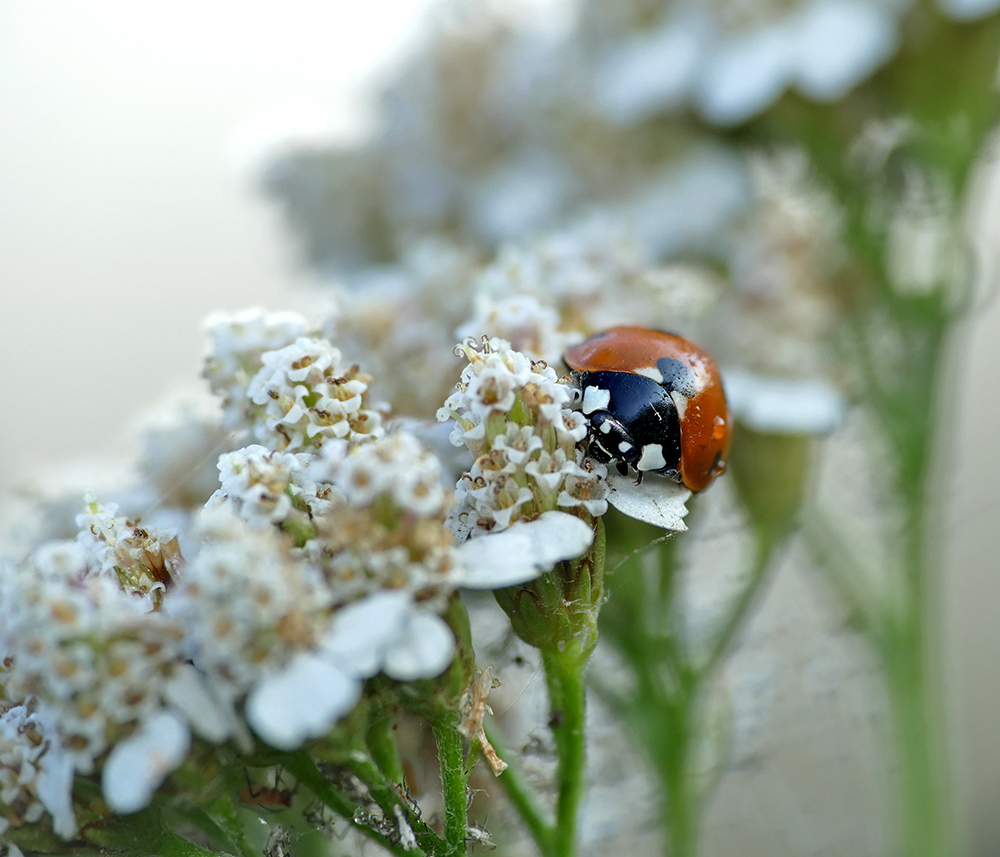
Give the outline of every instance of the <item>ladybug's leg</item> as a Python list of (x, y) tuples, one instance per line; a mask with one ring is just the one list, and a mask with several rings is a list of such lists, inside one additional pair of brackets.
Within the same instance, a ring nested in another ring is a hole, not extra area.
[(602, 463), (615, 462), (619, 473), (627, 476), (629, 464), (634, 467), (639, 458), (640, 450), (631, 435), (623, 425), (607, 411), (599, 411), (592, 414), (589, 419), (591, 428), (590, 453), (593, 458)]

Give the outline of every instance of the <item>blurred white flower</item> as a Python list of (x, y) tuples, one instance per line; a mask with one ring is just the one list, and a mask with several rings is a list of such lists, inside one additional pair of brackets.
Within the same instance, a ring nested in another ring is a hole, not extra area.
[(64, 839), (72, 839), (77, 831), (77, 823), (72, 803), (74, 765), (71, 757), (63, 748), (52, 712), (36, 702), (14, 706), (0, 714), (0, 832), (1, 838), (12, 825), (31, 824), (39, 821), (44, 810), (51, 815), (54, 832)]
[(984, 17), (997, 11), (1000, 7), (998, 0), (938, 0), (938, 5), (946, 15), (956, 20), (965, 21), (973, 20)]
[(896, 11), (890, 3), (865, 0), (807, 0), (789, 11), (762, 10), (747, 20), (709, 4), (688, 4), (669, 11), (660, 26), (640, 32), (611, 47), (594, 72), (595, 103), (606, 117), (619, 124), (631, 124), (655, 114), (692, 102), (708, 121), (720, 125), (737, 125), (769, 107), (791, 86), (821, 102), (838, 100), (890, 58), (898, 46)]
[(156, 789), (170, 773), (182, 763), (190, 747), (190, 735), (186, 723), (175, 713), (168, 711), (157, 711), (144, 720), (138, 729), (127, 738), (115, 745), (105, 762), (102, 773), (102, 792), (110, 808), (115, 812), (123, 814), (133, 813), (148, 805)]
[(209, 341), (209, 352), (205, 363), (204, 374), (214, 392), (222, 397), (224, 426), (229, 429), (243, 428), (247, 422), (246, 411), (250, 404), (246, 398), (250, 381), (260, 368), (263, 353), (285, 347), (306, 333), (306, 321), (301, 315), (287, 312), (270, 313), (258, 308), (251, 308), (234, 314), (218, 313), (209, 316), (204, 325)]
[(90, 773), (96, 761), (117, 737), (162, 708), (167, 685), (174, 669), (185, 661), (182, 626), (161, 612), (150, 612), (148, 603), (126, 592), (117, 578), (102, 574), (97, 566), (80, 565), (81, 549), (75, 543), (38, 550), (29, 562), (6, 568), (0, 576), (0, 649), (10, 665), (2, 680), (6, 697), (16, 703), (35, 697), (43, 701), (57, 723), (62, 746), (77, 771)]
[(812, 175), (807, 157), (795, 150), (785, 150), (754, 157), (750, 162), (755, 200), (733, 241), (730, 258), (732, 288), (720, 303), (712, 320), (716, 340), (715, 355), (723, 365), (737, 365), (762, 375), (796, 378), (825, 377), (833, 362), (827, 345), (838, 319), (834, 285), (846, 255), (841, 238), (841, 215), (836, 203)]
[[(168, 612), (184, 620), (195, 665), (210, 677), (213, 688), (233, 704), (245, 697), (245, 717), (256, 733), (273, 745), (288, 750), (324, 733), (358, 701), (364, 680), (380, 672), (401, 681), (437, 676), (452, 661), (455, 636), (440, 615), (456, 585), (454, 574), (459, 564), (445, 519), (448, 500), (437, 462), (411, 435), (396, 432), (361, 444), (332, 439), (316, 454), (273, 453), (255, 446), (224, 456), (220, 469), (229, 488), (204, 510), (197, 525), (204, 543), (167, 605)], [(273, 524), (289, 524), (284, 512), (275, 518), (273, 496), (291, 497), (310, 514), (294, 537)]]
[(727, 400), (732, 411), (741, 422), (759, 432), (779, 434), (825, 434), (833, 430), (842, 419), (846, 406), (843, 396), (826, 382), (816, 379), (795, 379), (760, 375), (732, 368), (725, 373)]
[(552, 307), (542, 304), (538, 298), (529, 294), (516, 294), (494, 299), (486, 294), (480, 294), (476, 302), (476, 314), (456, 330), (456, 336), (461, 340), (485, 336), (508, 340), (514, 349), (534, 358), (556, 364), (568, 346), (581, 338), (579, 334), (560, 330), (561, 319)]

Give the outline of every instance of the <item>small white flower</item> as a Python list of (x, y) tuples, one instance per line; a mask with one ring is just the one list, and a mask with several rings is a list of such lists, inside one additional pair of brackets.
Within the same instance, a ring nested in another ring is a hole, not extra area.
[(179, 531), (172, 529), (160, 530), (131, 523), (123, 516), (116, 516), (118, 506), (112, 502), (106, 506), (98, 502), (89, 492), (85, 498), (85, 511), (75, 519), (80, 531), (76, 541), (88, 554), (88, 566), (94, 571), (117, 581), (124, 591), (141, 599), (147, 610), (158, 609), (166, 588), (184, 566), (179, 545)]
[(293, 475), (297, 475), (305, 467), (305, 462), (294, 454), (273, 451), (259, 445), (253, 445), (223, 455), (217, 460), (221, 486), (217, 495), (234, 503), (242, 515), (252, 526), (264, 527), (279, 523), (287, 518), (292, 512)]
[(260, 416), (252, 422), (255, 437), (269, 447), (293, 451), (320, 447), (327, 439), (381, 436), (381, 415), (366, 406), (365, 394), (370, 379), (355, 366), (344, 365), (340, 351), (325, 340), (300, 336), (292, 345), (260, 355), (262, 366), (250, 381), (246, 394), (250, 401), (260, 409)]
[(168, 710), (160, 710), (148, 716), (133, 734), (115, 745), (104, 764), (102, 775), (102, 789), (105, 800), (113, 811), (123, 814), (133, 813), (148, 805), (154, 792), (167, 776), (183, 762), (190, 746), (190, 735), (186, 723), (176, 714)]
[(223, 423), (228, 428), (242, 428), (246, 421), (246, 394), (250, 379), (259, 371), (261, 357), (265, 352), (281, 349), (306, 333), (306, 320), (295, 313), (268, 313), (256, 307), (234, 314), (216, 313), (206, 320), (205, 329), (209, 339), (209, 351), (204, 371), (212, 390), (223, 397)]

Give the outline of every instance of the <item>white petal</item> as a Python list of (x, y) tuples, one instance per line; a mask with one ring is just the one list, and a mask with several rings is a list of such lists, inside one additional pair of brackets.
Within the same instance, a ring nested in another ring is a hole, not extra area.
[(223, 741), (236, 731), (237, 721), (231, 708), (214, 694), (203, 675), (191, 664), (182, 664), (177, 668), (167, 684), (165, 691), (165, 699), (185, 716), (198, 735), (210, 741), (217, 743)]
[(752, 117), (776, 102), (792, 79), (795, 56), (794, 37), (785, 25), (773, 24), (725, 42), (718, 46), (707, 60), (699, 82), (697, 99), (701, 112), (708, 121), (722, 125), (734, 125)]
[(435, 614), (427, 612), (414, 612), (411, 616), (404, 634), (386, 653), (384, 672), (392, 678), (403, 681), (438, 676), (451, 662), (455, 646), (454, 635), (445, 621)]
[(594, 94), (599, 109), (608, 120), (626, 126), (660, 110), (678, 106), (687, 96), (701, 53), (703, 35), (694, 19), (683, 19), (653, 31), (634, 37), (610, 52), (599, 65), (594, 79)]
[(295, 749), (308, 738), (320, 736), (329, 730), (340, 717), (350, 711), (359, 697), (361, 686), (358, 681), (316, 655), (303, 653), (299, 655), (283, 670), (264, 679), (251, 691), (246, 704), (246, 717), (253, 729), (268, 743), (280, 749)]
[(796, 66), (798, 88), (807, 95), (822, 102), (838, 100), (891, 57), (897, 48), (898, 37), (895, 19), (890, 10), (856, 0), (820, 0), (805, 7), (799, 21), (794, 42), (798, 50)]
[(843, 397), (834, 389), (822, 381), (778, 378), (762, 376), (738, 370), (728, 370), (724, 377), (728, 403), (737, 418), (751, 428), (758, 431), (779, 434), (823, 434), (832, 430), (839, 422), (845, 409)]
[(40, 762), (36, 784), (38, 798), (53, 818), (53, 830), (64, 839), (73, 839), (78, 829), (72, 802), (72, 789), (74, 778), (74, 768), (72, 757), (62, 749), (57, 738), (51, 737), (49, 748)]
[(381, 591), (346, 607), (337, 613), (332, 627), (321, 643), (320, 647), (327, 659), (335, 663), (348, 675), (360, 678), (366, 678), (375, 675), (381, 668), (386, 649), (400, 637), (406, 624), (406, 615), (412, 600), (411, 594), (403, 591)]
[(108, 757), (103, 770), (102, 787), (104, 798), (113, 811), (122, 814), (135, 812), (148, 805), (156, 788), (160, 785), (167, 775), (181, 764), (190, 746), (190, 733), (184, 721), (172, 711), (159, 711), (153, 715), (131, 736), (114, 747)]
[(581, 519), (565, 512), (549, 511), (533, 521), (516, 523), (506, 530), (468, 540), (457, 549), (460, 565), (457, 571), (457, 585), (472, 589), (496, 589), (526, 582), (549, 570), (556, 562), (581, 556), (593, 542), (593, 530)]
[(1000, 7), (1000, 0), (939, 0), (939, 5), (944, 13), (953, 19), (962, 20), (972, 20), (992, 13)]
[(646, 477), (641, 485), (636, 485), (634, 477), (609, 474), (608, 481), (611, 491), (608, 497), (609, 503), (625, 515), (667, 530), (682, 532), (688, 529), (682, 519), (687, 513), (686, 503), (691, 493), (688, 489), (670, 480), (652, 475)]

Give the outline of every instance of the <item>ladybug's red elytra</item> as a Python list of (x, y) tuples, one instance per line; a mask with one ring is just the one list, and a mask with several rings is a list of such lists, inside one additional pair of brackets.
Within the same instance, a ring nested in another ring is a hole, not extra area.
[(725, 471), (734, 422), (727, 406), (720, 371), (712, 358), (696, 344), (675, 334), (634, 326), (617, 326), (596, 334), (565, 352), (564, 361), (577, 373), (583, 393), (582, 409), (591, 426), (590, 456), (603, 463), (614, 462), (623, 476), (631, 465), (638, 473), (640, 482), (645, 472), (655, 472), (682, 483), (695, 493), (706, 489), (713, 479)]

